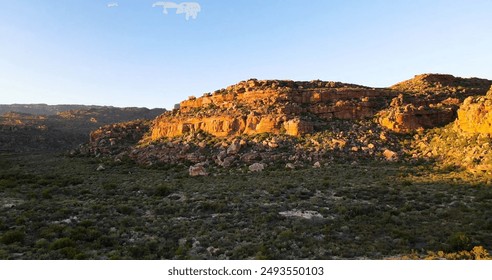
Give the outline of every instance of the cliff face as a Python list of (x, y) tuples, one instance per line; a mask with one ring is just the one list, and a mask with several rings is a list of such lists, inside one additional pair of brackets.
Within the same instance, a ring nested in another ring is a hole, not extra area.
[(161, 115), (154, 122), (149, 140), (154, 141), (162, 138), (179, 136), (188, 133), (203, 131), (218, 137), (238, 136), (243, 134), (252, 135), (266, 132), (270, 133), (297, 136), (318, 131), (332, 119), (357, 120), (377, 118), (380, 125), (393, 131), (404, 133), (448, 124), (456, 119), (456, 112), (463, 100), (468, 96), (484, 94), (491, 85), (492, 81), (476, 78), (464, 79), (449, 75), (431, 74), (417, 75), (412, 79), (395, 85), (389, 88), (371, 88), (358, 85), (322, 81), (300, 82), (276, 80), (259, 81), (254, 79), (242, 82), (214, 92), (205, 94), (199, 98), (192, 97), (180, 103), (179, 109)]
[(210, 94), (206, 94), (200, 98), (191, 98), (180, 103), (179, 110), (162, 115), (155, 120), (150, 139), (155, 140), (165, 137), (174, 137), (187, 133), (202, 130), (215, 136), (221, 137), (245, 134), (249, 135), (267, 132), (277, 134), (284, 133), (288, 135), (296, 136), (313, 132), (315, 128), (332, 119), (358, 120), (373, 117), (378, 111), (387, 106), (392, 97), (397, 94), (393, 91), (386, 89), (374, 89), (355, 85), (320, 81), (304, 82), (282, 81), (265, 81), (249, 80)]
[(456, 126), (462, 131), (466, 133), (471, 133), (492, 134), (492, 86), (486, 96), (473, 97), (469, 97), (464, 101), (462, 105), (458, 111), (458, 117), (456, 121)]
[(466, 97), (477, 95), (484, 95), (492, 84), (492, 81), (483, 79), (473, 78), (466, 79), (452, 76), (453, 75), (431, 74), (416, 75), (414, 78), (397, 84), (391, 87), (392, 90), (400, 92), (400, 95), (392, 100), (389, 107), (383, 110), (379, 114), (379, 124), (396, 132), (401, 132), (406, 133), (421, 129), (426, 129), (445, 125), (452, 122), (456, 119), (458, 107)]

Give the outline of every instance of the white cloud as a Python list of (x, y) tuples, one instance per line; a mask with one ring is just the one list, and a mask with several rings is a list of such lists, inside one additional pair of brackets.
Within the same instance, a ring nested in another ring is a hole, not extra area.
[(198, 15), (199, 12), (201, 12), (201, 7), (199, 3), (193, 2), (183, 2), (179, 4), (172, 2), (156, 2), (151, 6), (154, 7), (162, 6), (164, 15), (165, 14), (169, 14), (168, 13), (167, 9), (176, 9), (176, 14), (183, 14), (184, 12), (186, 20), (188, 20), (191, 18), (196, 19)]
[(115, 8), (119, 6), (117, 2), (112, 2), (114, 3), (108, 3), (107, 6), (109, 8)]

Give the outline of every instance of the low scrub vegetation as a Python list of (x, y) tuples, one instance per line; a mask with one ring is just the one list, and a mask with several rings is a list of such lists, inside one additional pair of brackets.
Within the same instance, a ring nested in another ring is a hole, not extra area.
[[(398, 256), (422, 259), (490, 259), (488, 251), (492, 246), (492, 197), (491, 178), (488, 173), (473, 173), (460, 168), (447, 168), (429, 163), (405, 163), (364, 160), (348, 163), (334, 163), (314, 169), (311, 165), (290, 170), (282, 166), (268, 165), (263, 172), (253, 173), (244, 168), (213, 169), (207, 177), (188, 177), (186, 165), (161, 166), (145, 168), (128, 163), (115, 163), (95, 158), (70, 158), (49, 154), (14, 155), (2, 154), (0, 161), (0, 258), (5, 259), (383, 259)], [(100, 165), (104, 165), (104, 170), (96, 171)]]

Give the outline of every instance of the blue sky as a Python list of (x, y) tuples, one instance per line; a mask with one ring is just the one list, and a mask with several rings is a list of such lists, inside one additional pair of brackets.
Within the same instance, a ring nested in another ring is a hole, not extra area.
[[(171, 108), (175, 104), (191, 95), (199, 96), (249, 78), (307, 80), (319, 79), (348, 82), (372, 86), (388, 86), (421, 73), (447, 73), (464, 77), (479, 77), (492, 79), (492, 1), (488, 0), (310, 0), (238, 0), (230, 1), (208, 0), (186, 0), (199, 3), (202, 9), (197, 18), (187, 20), (173, 8), (166, 16), (160, 7), (151, 7), (157, 1), (135, 0), (108, 1), (92, 0), (53, 1), (49, 0), (0, 0), (0, 103), (96, 104), (101, 105), (159, 107)], [(108, 3), (118, 3), (118, 7), (108, 8)]]

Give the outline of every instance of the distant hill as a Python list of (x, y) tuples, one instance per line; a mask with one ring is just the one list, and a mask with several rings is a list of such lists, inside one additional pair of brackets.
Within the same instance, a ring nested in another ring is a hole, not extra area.
[(58, 105), (36, 104), (0, 104), (0, 115), (9, 112), (14, 112), (30, 114), (35, 115), (55, 115), (59, 113), (64, 111), (89, 109), (104, 108), (104, 106), (90, 105)]
[(65, 104), (58, 105), (36, 104), (0, 104), (0, 115), (9, 112), (13, 112), (29, 114), (36, 115), (56, 115), (62, 112), (77, 110), (104, 109), (102, 110), (120, 110), (140, 112), (148, 110), (152, 115), (152, 112), (158, 111), (162, 112), (163, 109), (159, 108), (151, 109), (135, 107), (124, 107), (124, 108), (109, 106), (87, 105)]
[[(103, 126), (114, 123), (125, 122), (140, 119), (153, 119), (166, 111), (165, 109), (129, 108), (123, 108), (99, 106), (69, 105), (63, 105), (27, 104), (25, 105), (0, 105), (3, 111), (0, 115), (0, 151), (13, 151), (17, 152), (32, 151), (50, 151), (65, 150), (74, 148), (88, 140), (89, 132)], [(65, 112), (60, 110), (71, 108)]]

